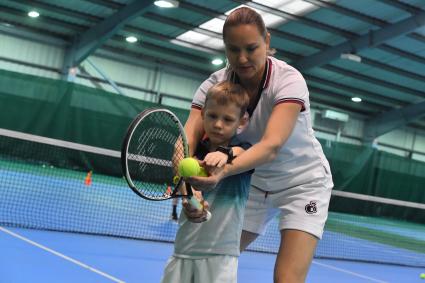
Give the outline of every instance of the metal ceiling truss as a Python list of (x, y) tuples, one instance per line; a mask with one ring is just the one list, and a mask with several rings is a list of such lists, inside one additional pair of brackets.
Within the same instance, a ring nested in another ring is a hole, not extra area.
[(130, 3), (132, 4), (127, 5), (109, 17), (87, 30), (82, 34), (73, 39), (72, 45), (67, 50), (65, 54), (63, 74), (67, 75), (69, 69), (78, 65), (93, 52), (125, 25), (143, 13), (151, 5), (153, 1), (147, 0), (140, 0)]

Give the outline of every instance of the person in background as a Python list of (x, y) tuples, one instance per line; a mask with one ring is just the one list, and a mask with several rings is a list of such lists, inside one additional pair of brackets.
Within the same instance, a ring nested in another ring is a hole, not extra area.
[(178, 221), (178, 215), (177, 210), (178, 200), (180, 199), (176, 198), (173, 198), (172, 201), (172, 212), (170, 218), (175, 221)]

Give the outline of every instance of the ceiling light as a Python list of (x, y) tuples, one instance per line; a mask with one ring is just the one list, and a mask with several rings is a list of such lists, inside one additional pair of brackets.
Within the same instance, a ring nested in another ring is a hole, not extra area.
[(341, 60), (342, 59), (345, 59), (350, 60), (355, 62), (360, 63), (362, 59), (359, 55), (350, 53), (344, 53), (340, 55)]
[(28, 16), (32, 18), (36, 18), (39, 17), (40, 14), (36, 11), (30, 11), (28, 14)]
[(132, 36), (128, 36), (127, 38), (126, 36), (126, 41), (130, 43), (134, 43), (138, 41), (138, 39), (136, 37)]
[(178, 7), (179, 3), (178, 1), (172, 0), (159, 0), (154, 2), (155, 5), (162, 8), (174, 8)]
[(359, 97), (353, 97), (350, 99), (354, 102), (358, 103), (362, 101), (363, 100)]
[(219, 58), (214, 58), (216, 59), (213, 59), (211, 63), (214, 65), (219, 65), (223, 64), (223, 60)]

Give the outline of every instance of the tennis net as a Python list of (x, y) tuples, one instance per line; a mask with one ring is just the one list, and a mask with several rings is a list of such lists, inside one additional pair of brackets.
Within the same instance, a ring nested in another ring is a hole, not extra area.
[[(172, 242), (178, 227), (177, 223), (170, 220), (171, 202), (150, 202), (137, 197), (128, 187), (121, 174), (120, 152), (116, 151), (2, 129), (0, 131), (0, 225), (49, 230), (103, 235), (160, 241)], [(317, 257), (386, 263), (425, 267), (425, 227), (417, 223), (359, 215), (330, 212), (323, 238), (319, 243), (316, 253)], [(334, 191), (334, 199), (346, 199), (354, 206), (374, 205), (386, 209), (413, 209), (420, 213), (425, 214), (425, 205), (391, 200), (337, 191)], [(275, 253), (278, 249), (280, 240), (277, 218), (270, 225), (265, 235), (261, 236), (250, 246), (250, 250)]]

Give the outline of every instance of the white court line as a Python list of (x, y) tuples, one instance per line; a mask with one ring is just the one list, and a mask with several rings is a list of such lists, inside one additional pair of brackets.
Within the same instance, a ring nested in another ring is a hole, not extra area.
[(344, 269), (336, 267), (331, 265), (320, 263), (314, 260), (313, 261), (312, 263), (320, 266), (335, 270), (345, 273), (361, 278), (369, 280), (374, 282), (383, 283), (388, 283), (387, 281), (383, 281), (378, 279), (367, 276), (354, 272)]
[(39, 248), (55, 255), (71, 262), (79, 266), (87, 269), (91, 271), (107, 278), (115, 282), (120, 283), (125, 283), (125, 281), (116, 278), (112, 276), (94, 268), (81, 262), (67, 256), (35, 242), (31, 240), (13, 232), (1, 226), (0, 225), (0, 230), (10, 235), (28, 243)]

